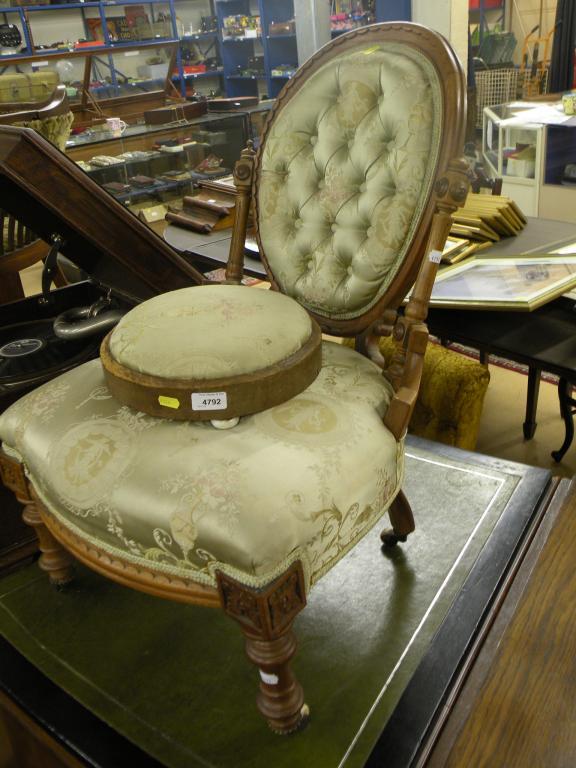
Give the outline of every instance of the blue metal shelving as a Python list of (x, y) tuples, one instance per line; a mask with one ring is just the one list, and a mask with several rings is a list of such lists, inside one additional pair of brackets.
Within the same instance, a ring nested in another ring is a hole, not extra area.
[[(204, 40), (215, 40), (223, 69), (199, 73), (185, 73), (182, 52), (178, 50), (176, 61), (177, 70), (172, 77), (173, 82), (180, 83), (181, 94), (186, 96), (186, 82), (194, 79), (223, 77), (226, 94), (230, 96), (257, 95), (259, 82), (265, 81), (268, 96), (275, 98), (290, 76), (272, 76), (270, 71), (283, 65), (296, 67), (298, 62), (296, 34), (269, 35), (270, 22), (285, 22), (294, 18), (293, 0), (256, 0), (261, 22), (262, 36), (224, 39), (222, 35), (223, 17), (236, 14), (251, 15), (251, 0), (213, 0), (218, 23), (218, 32), (197, 33), (178, 37), (175, 3), (180, 0), (88, 0), (88, 2), (74, 2), (69, 4), (20, 6), (0, 8), (5, 20), (12, 14), (18, 14), (25, 44), (25, 53), (0, 55), (0, 63), (13, 64), (22, 58), (37, 55), (39, 59), (61, 58), (66, 49), (38, 50), (34, 48), (28, 17), (36, 14), (75, 10), (82, 13), (87, 38), (88, 32), (84, 10), (98, 9), (102, 25), (103, 46), (70, 49), (77, 55), (79, 51), (107, 56), (113, 85), (117, 86), (112, 58), (114, 52), (134, 45), (144, 48), (170, 42), (192, 43)], [(130, 5), (169, 6), (172, 36), (141, 41), (115, 41), (110, 39), (106, 19), (107, 10)], [(411, 19), (411, 0), (375, 0), (376, 21)], [(249, 69), (249, 60), (257, 54), (264, 57), (264, 75), (238, 75), (238, 68)]]

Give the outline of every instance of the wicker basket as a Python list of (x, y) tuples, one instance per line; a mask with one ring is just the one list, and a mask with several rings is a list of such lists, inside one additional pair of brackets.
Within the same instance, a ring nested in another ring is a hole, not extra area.
[(480, 70), (475, 72), (476, 90), (476, 127), (481, 128), (484, 107), (506, 103), (517, 99), (518, 81), (518, 70), (512, 67), (504, 68)]

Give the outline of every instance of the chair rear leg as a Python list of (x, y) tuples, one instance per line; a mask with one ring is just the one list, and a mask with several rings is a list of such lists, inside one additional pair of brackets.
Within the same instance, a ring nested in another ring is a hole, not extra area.
[(380, 537), (384, 545), (389, 547), (394, 546), (399, 542), (405, 542), (409, 534), (415, 530), (415, 524), (413, 514), (409, 503), (402, 489), (392, 503), (388, 511), (392, 528), (386, 529), (381, 533)]
[(274, 732), (281, 734), (288, 734), (303, 728), (308, 719), (309, 711), (304, 701), (303, 689), (291, 670), (290, 661), (295, 653), (297, 644), (292, 628), (293, 620), (306, 604), (302, 567), (298, 562), (271, 584), (259, 590), (249, 588), (221, 572), (217, 572), (217, 582), (222, 606), (225, 612), (238, 622), (246, 639), (246, 652), (249, 658), (258, 668), (260, 679), (256, 705)]

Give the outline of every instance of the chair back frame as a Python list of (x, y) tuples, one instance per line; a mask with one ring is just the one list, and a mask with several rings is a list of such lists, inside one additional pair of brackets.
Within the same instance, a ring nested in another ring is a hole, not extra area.
[[(461, 154), (464, 140), (466, 100), (466, 91), (464, 75), (455, 54), (442, 36), (420, 25), (411, 23), (384, 23), (365, 27), (338, 38), (322, 48), (303, 65), (282, 91), (266, 119), (259, 149), (255, 156), (253, 170), (246, 167), (251, 161), (251, 153), (244, 153), (236, 171), (236, 181), (241, 194), (249, 189), (253, 198), (256, 236), (260, 247), (260, 255), (273, 289), (280, 290), (262, 244), (258, 227), (259, 213), (259, 188), (263, 149), (275, 120), (298, 92), (306, 80), (333, 59), (362, 45), (388, 44), (404, 44), (425, 55), (437, 71), (441, 88), (442, 112), (442, 139), (428, 199), (423, 204), (420, 222), (407, 249), (405, 259), (384, 295), (361, 316), (349, 319), (326, 318), (308, 310), (325, 332), (340, 336), (353, 336), (363, 332), (373, 323), (381, 318), (386, 308), (398, 308), (413, 283), (427, 248), (432, 218), (438, 210), (437, 201), (444, 196), (439, 194), (438, 181), (447, 171), (450, 161)], [(228, 278), (238, 280), (238, 269), (230, 265)], [(233, 254), (239, 246), (235, 241), (231, 250), (231, 262), (237, 261)], [(243, 242), (243, 232), (236, 231), (235, 240)]]

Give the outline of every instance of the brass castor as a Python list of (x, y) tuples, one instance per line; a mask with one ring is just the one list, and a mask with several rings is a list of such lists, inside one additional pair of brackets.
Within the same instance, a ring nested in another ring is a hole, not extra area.
[(310, 710), (308, 705), (305, 702), (300, 709), (300, 718), (294, 727), (288, 730), (279, 730), (275, 729), (271, 724), (270, 726), (271, 730), (275, 733), (279, 735), (290, 735), (295, 734), (305, 729), (310, 719)]
[(385, 547), (392, 547), (396, 546), (399, 542), (403, 543), (407, 541), (407, 535), (400, 535), (395, 533), (393, 529), (385, 529), (380, 535), (381, 541)]

